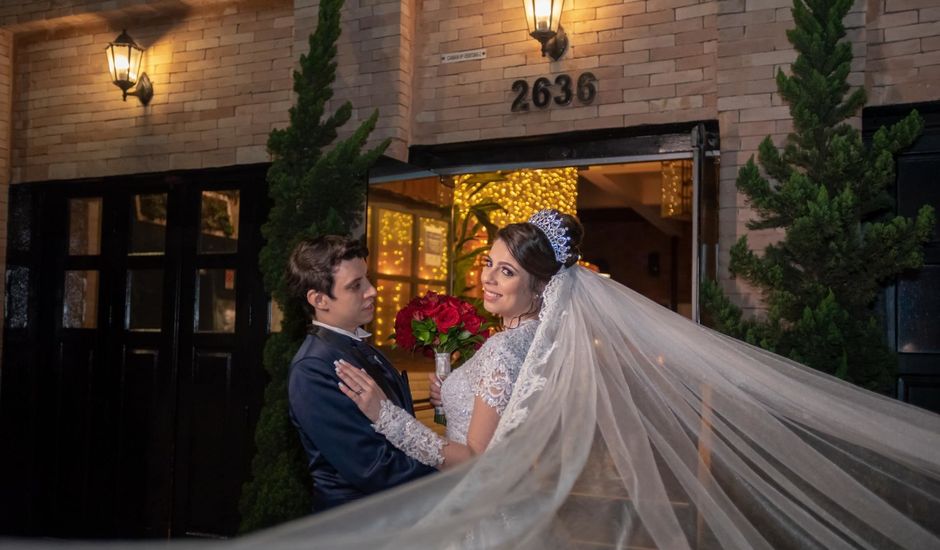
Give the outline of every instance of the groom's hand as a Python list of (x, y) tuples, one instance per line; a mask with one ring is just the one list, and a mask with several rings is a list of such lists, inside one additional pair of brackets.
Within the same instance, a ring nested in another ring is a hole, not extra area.
[(372, 378), (362, 369), (357, 368), (344, 360), (339, 360), (334, 362), (337, 374), (340, 379), (339, 388), (346, 396), (353, 400), (362, 412), (374, 423), (378, 420), (381, 412), (381, 403), (386, 397), (382, 390), (378, 387)]
[(441, 380), (436, 373), (429, 373), (430, 402), (433, 406), (438, 407), (442, 405), (441, 384)]

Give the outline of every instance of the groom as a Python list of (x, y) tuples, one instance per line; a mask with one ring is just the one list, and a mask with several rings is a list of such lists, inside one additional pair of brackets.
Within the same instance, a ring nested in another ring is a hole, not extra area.
[(358, 241), (345, 237), (330, 235), (300, 242), (290, 256), (286, 277), (292, 295), (302, 300), (313, 319), (310, 332), (292, 360), (288, 386), (291, 420), (298, 430), (313, 481), (313, 512), (322, 511), (417, 478), (435, 471), (402, 453), (372, 428), (369, 420), (358, 409), (356, 404), (341, 392), (334, 362), (342, 358), (367, 372), (392, 402), (413, 414), (413, 406), (407, 380), (397, 372), (383, 355), (363, 340), (370, 335), (360, 327), (373, 319), (376, 290), (367, 278), (367, 249)]

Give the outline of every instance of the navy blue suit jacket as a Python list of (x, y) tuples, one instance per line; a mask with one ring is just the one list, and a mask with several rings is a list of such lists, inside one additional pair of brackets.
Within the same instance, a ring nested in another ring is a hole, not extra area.
[(370, 420), (360, 411), (355, 403), (340, 391), (333, 361), (341, 359), (366, 370), (383, 390), (392, 402), (413, 414), (413, 406), (407, 382), (381, 354), (366, 344), (334, 331), (314, 326), (292, 360), (288, 387), (291, 419), (299, 432), (301, 441), (308, 457), (308, 467), (313, 480), (313, 511), (321, 511), (403, 483), (436, 471), (404, 454), (373, 429)]

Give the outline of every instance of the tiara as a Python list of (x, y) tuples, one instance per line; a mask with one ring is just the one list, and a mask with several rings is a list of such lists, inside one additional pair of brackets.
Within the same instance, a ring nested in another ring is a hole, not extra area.
[(547, 237), (555, 255), (556, 260), (563, 265), (568, 258), (570, 249), (569, 244), (570, 238), (567, 233), (565, 226), (562, 223), (562, 219), (555, 210), (548, 209), (544, 209), (535, 213), (528, 219), (528, 223), (532, 224), (542, 232)]

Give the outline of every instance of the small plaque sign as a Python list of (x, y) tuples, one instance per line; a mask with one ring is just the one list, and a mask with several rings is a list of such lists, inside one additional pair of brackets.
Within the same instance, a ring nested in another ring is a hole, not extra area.
[(472, 50), (442, 54), (441, 57), (441, 63), (444, 64), (464, 61), (484, 59), (486, 58), (486, 49), (475, 49), (477, 50)]

